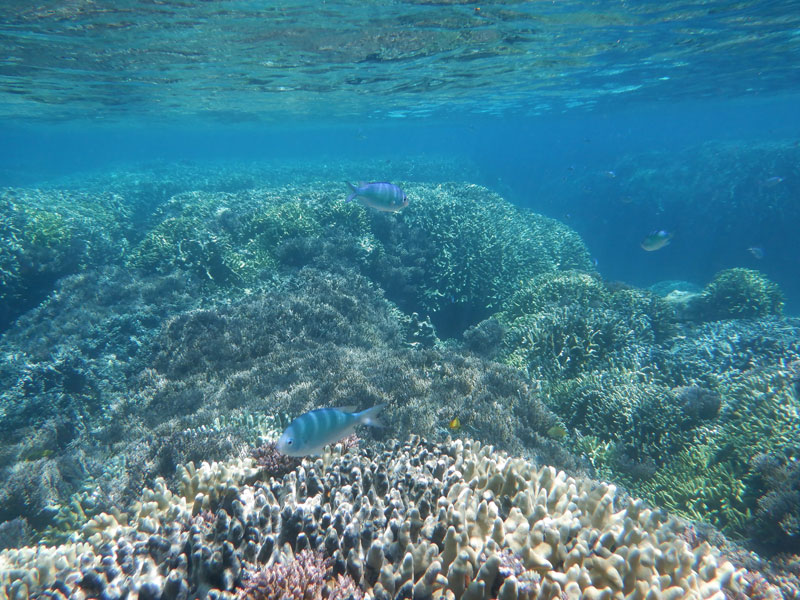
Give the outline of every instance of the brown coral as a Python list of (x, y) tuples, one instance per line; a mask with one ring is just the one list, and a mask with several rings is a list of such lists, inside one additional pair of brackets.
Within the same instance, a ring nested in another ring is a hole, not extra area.
[[(127, 594), (144, 589), (166, 600), (213, 591), (217, 598), (232, 600), (235, 590), (245, 588), (243, 600), (267, 600), (276, 596), (256, 597), (256, 589), (273, 591), (274, 585), (292, 583), (293, 594), (309, 591), (324, 599), (323, 583), (338, 591), (346, 589), (346, 578), (331, 582), (315, 551), (331, 559), (330, 575), (347, 575), (369, 596), (378, 600), (397, 598), (478, 600), (495, 594), (498, 599), (603, 598), (723, 598), (723, 590), (742, 591), (742, 575), (706, 541), (692, 548), (682, 537), (685, 524), (639, 502), (625, 500), (612, 485), (573, 478), (551, 467), (540, 468), (472, 441), (455, 440), (438, 446), (413, 438), (407, 443), (392, 442), (380, 448), (342, 452), (340, 445), (313, 461), (307, 460), (280, 481), (258, 481), (252, 459), (179, 468), (180, 489), (172, 493), (161, 480), (127, 516), (98, 515), (81, 528), (84, 541), (65, 547), (0, 551), (0, 600), (28, 597), (55, 582), (71, 593), (82, 577), (91, 576), (101, 594), (108, 588)], [(201, 514), (204, 509), (215, 511), (214, 529), (186, 525), (188, 514)], [(104, 570), (105, 560), (121, 569)]]

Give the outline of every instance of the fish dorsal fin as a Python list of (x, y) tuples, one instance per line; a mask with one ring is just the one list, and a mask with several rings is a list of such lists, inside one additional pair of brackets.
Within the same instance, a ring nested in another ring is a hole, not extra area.
[(329, 410), (335, 410), (347, 413), (355, 413), (357, 407), (353, 405), (349, 405), (351, 406), (333, 407), (328, 407)]

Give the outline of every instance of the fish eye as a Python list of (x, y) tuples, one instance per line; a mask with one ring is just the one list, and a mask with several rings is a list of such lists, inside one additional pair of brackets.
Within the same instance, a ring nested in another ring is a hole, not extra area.
[(293, 439), (289, 438), (291, 439), (288, 439), (286, 443), (287, 443), (288, 446), (291, 446), (293, 443)]

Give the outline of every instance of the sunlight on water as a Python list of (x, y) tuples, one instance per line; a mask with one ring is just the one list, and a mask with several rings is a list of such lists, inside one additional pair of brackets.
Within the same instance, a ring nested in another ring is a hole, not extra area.
[[(257, 114), (259, 118), (366, 115), (428, 114), (456, 110), (494, 114), (515, 110), (534, 112), (572, 107), (590, 107), (624, 91), (632, 101), (713, 94), (738, 95), (770, 92), (797, 86), (794, 63), (776, 58), (800, 51), (800, 11), (789, 12), (781, 2), (614, 2), (589, 4), (575, 0), (554, 2), (339, 2), (334, 4), (232, 1), (204, 3), (127, 1), (113, 2), (5, 3), (0, 21), (0, 116), (64, 119), (89, 111), (98, 117), (120, 118), (135, 110), (160, 114), (203, 114), (220, 121), (237, 121)], [(420, 103), (423, 107), (408, 113), (408, 107)]]
[(742, 0), (325, 0), (0, 0), (0, 600), (281, 600), (670, 599), (800, 599), (800, 78), (800, 7), (797, 2)]

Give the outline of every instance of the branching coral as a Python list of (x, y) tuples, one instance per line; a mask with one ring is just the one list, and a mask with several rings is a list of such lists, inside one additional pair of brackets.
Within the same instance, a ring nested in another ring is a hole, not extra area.
[(800, 553), (800, 465), (795, 454), (800, 447), (790, 452), (780, 453), (761, 453), (751, 459), (750, 470), (752, 479), (750, 483), (751, 493), (757, 495), (754, 527), (751, 533), (759, 538), (761, 543), (769, 548), (783, 552)]
[(657, 465), (665, 462), (686, 443), (690, 431), (700, 423), (685, 412), (685, 407), (676, 397), (674, 392), (641, 373), (626, 371), (606, 371), (581, 375), (571, 380), (549, 384), (543, 390), (549, 406), (565, 419), (568, 429), (575, 429), (583, 435), (590, 435), (603, 442), (614, 444), (603, 454), (604, 460), (595, 459), (595, 467), (608, 468), (623, 457), (634, 464), (653, 462)]
[(64, 547), (13, 550), (0, 552), (0, 596), (7, 598), (39, 593), (47, 586), (58, 599), (89, 583), (98, 597), (110, 590), (171, 599), (197, 595), (224, 598), (275, 598), (275, 586), (283, 584), (283, 597), (327, 597), (323, 590), (329, 577), (327, 561), (319, 561), (317, 552), (330, 559), (331, 574), (338, 577), (330, 591), (356, 598), (361, 593), (378, 600), (397, 598), (473, 600), (492, 596), (502, 600), (559, 598), (661, 597), (722, 598), (724, 591), (736, 594), (745, 587), (744, 573), (737, 570), (707, 543), (690, 546), (684, 537), (685, 524), (635, 500), (624, 500), (614, 486), (571, 477), (548, 466), (538, 470), (525, 461), (466, 440), (434, 446), (413, 438), (405, 445), (395, 441), (374, 451), (345, 452), (339, 446), (316, 461), (307, 461), (281, 480), (258, 481), (250, 460), (180, 467), (181, 485), (173, 492), (160, 480), (131, 508), (130, 516), (97, 515), (82, 526), (80, 539)]
[(758, 456), (768, 452), (774, 455), (792, 452), (797, 445), (800, 404), (793, 388), (798, 369), (790, 364), (789, 368), (773, 368), (738, 375), (718, 387), (723, 403), (719, 416), (708, 425), (698, 428), (682, 449), (646, 480), (635, 481), (623, 473), (618, 474), (634, 493), (642, 495), (665, 507), (694, 519), (707, 521), (725, 531), (742, 536), (753, 533), (757, 525), (757, 539), (768, 548), (776, 540), (783, 540), (793, 526), (791, 514), (795, 514), (791, 483), (781, 486), (786, 495), (769, 495), (776, 488), (772, 476), (782, 477), (789, 474), (781, 469), (770, 471)]
[(57, 279), (74, 273), (83, 268), (119, 262), (128, 247), (126, 236), (130, 229), (129, 212), (122, 198), (108, 193), (84, 194), (52, 190), (6, 189), (0, 191), (0, 331), (4, 330), (16, 317), (42, 300), (51, 290)]
[(300, 552), (292, 561), (273, 563), (264, 567), (249, 578), (238, 596), (238, 600), (361, 600), (363, 593), (355, 584), (350, 576), (340, 574), (334, 577), (331, 572), (331, 560), (326, 558), (320, 553), (306, 549)]
[(301, 266), (323, 262), (332, 270), (343, 264), (359, 270), (385, 287), (387, 294), (407, 311), (436, 316), (439, 323), (448, 323), (448, 318), (460, 313), (464, 328), (478, 320), (510, 294), (518, 282), (542, 272), (568, 268), (590, 268), (588, 253), (577, 235), (562, 224), (531, 213), (523, 213), (484, 188), (465, 184), (430, 185), (410, 184), (405, 187), (413, 202), (399, 215), (376, 214), (356, 204), (343, 202), (341, 188), (328, 182), (311, 182), (301, 185), (228, 194), (187, 193), (175, 196), (159, 209), (159, 221), (130, 256), (129, 264), (168, 271), (180, 266), (219, 286), (253, 287), (280, 265)]
[(745, 489), (742, 471), (730, 463), (720, 461), (719, 449), (713, 440), (717, 432), (713, 430), (702, 430), (692, 443), (678, 452), (662, 467), (654, 472), (647, 478), (635, 479), (623, 473), (619, 475), (620, 480), (634, 493), (645, 497), (665, 508), (694, 520), (709, 523), (731, 533), (744, 532), (752, 514), (744, 499)]
[[(326, 257), (329, 263), (335, 263), (339, 253), (347, 251), (319, 244), (296, 252), (311, 241), (323, 242), (338, 237), (346, 238), (342, 245), (346, 248), (361, 248), (356, 264), (373, 250), (380, 251), (380, 246), (371, 235), (367, 213), (359, 205), (343, 203), (340, 185), (327, 182), (312, 182), (304, 184), (263, 189), (244, 190), (234, 193), (187, 192), (174, 196), (157, 210), (156, 224), (134, 249), (128, 260), (129, 265), (165, 273), (177, 269), (185, 270), (218, 291), (230, 288), (241, 290), (261, 286), (270, 281), (281, 264), (300, 266), (311, 263), (322, 247), (330, 254)], [(286, 252), (284, 246), (292, 248), (293, 252)]]
[(202, 280), (213, 282), (219, 285), (238, 283), (241, 279), (242, 261), (235, 256), (235, 232), (240, 226), (236, 209), (227, 205), (238, 196), (221, 194), (204, 194), (196, 192), (188, 192), (174, 197), (159, 208), (159, 222), (132, 251), (127, 259), (128, 265), (164, 274), (182, 269), (194, 274)]
[(577, 234), (562, 224), (535, 214), (520, 211), (487, 189), (474, 185), (442, 184), (436, 187), (411, 185), (405, 189), (413, 201), (398, 219), (410, 230), (399, 242), (405, 245), (414, 244), (413, 234), (418, 231), (426, 243), (418, 248), (429, 252), (423, 266), (421, 296), (417, 300), (426, 311), (450, 313), (459, 305), (474, 315), (480, 315), (491, 309), (497, 309), (520, 283), (540, 273), (573, 268), (590, 270), (589, 254)]
[(625, 288), (611, 291), (597, 276), (577, 271), (540, 274), (520, 287), (506, 302), (495, 318), (506, 327), (505, 348), (501, 356), (504, 361), (533, 375), (545, 377), (572, 377), (596, 368), (607, 367), (612, 362), (617, 365), (631, 363), (625, 353), (639, 344), (649, 344), (664, 339), (672, 330), (672, 313), (662, 300), (652, 294)]
[(714, 320), (738, 318), (752, 318), (781, 315), (783, 305), (783, 296), (778, 286), (758, 271), (741, 268), (736, 268), (720, 271), (706, 287), (698, 300), (700, 313), (704, 319)]

